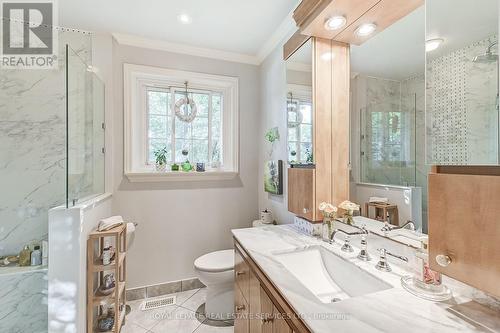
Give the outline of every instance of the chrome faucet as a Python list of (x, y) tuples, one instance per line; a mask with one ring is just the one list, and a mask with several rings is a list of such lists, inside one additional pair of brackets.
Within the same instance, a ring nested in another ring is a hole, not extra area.
[(416, 230), (416, 227), (414, 222), (409, 220), (404, 224), (401, 226), (393, 226), (386, 222), (385, 223), (384, 227), (382, 227), (381, 231), (386, 233), (394, 230), (404, 229), (408, 227), (409, 230), (414, 231)]
[(348, 232), (344, 230), (341, 229), (337, 229), (333, 230), (332, 234), (330, 237), (330, 243), (334, 243), (334, 238), (336, 234), (336, 233), (340, 232), (346, 234), (347, 236), (362, 235), (368, 235), (368, 231), (366, 230), (365, 226), (362, 226), (360, 229), (358, 226), (359, 231), (352, 232)]
[(389, 272), (392, 270), (390, 266), (387, 261), (387, 255), (389, 255), (405, 262), (408, 262), (408, 258), (404, 256), (397, 255), (389, 252), (384, 248), (377, 249), (380, 251), (380, 259), (378, 263), (377, 263), (375, 267), (379, 270), (387, 272)]
[[(330, 244), (334, 243), (334, 238), (336, 233), (340, 232), (345, 234), (346, 236), (343, 246), (341, 248), (342, 251), (347, 252), (353, 252), (354, 250), (350, 244), (350, 237), (356, 235), (363, 235), (361, 245), (362, 243), (362, 248), (361, 252), (358, 257), (361, 259), (365, 260), (369, 260), (369, 258), (366, 251), (366, 235), (368, 235), (368, 231), (366, 230), (365, 226), (360, 227), (362, 228), (357, 227), (355, 227), (359, 229), (359, 231), (352, 232), (348, 232), (344, 230), (340, 229), (335, 229), (332, 233), (330, 240)], [(364, 259), (360, 257), (365, 257), (368, 259)]]

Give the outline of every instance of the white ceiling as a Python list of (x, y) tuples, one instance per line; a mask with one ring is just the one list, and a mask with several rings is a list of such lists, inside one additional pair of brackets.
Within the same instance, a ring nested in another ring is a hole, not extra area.
[(366, 75), (399, 80), (418, 74), (423, 74), (425, 69), (425, 39), (443, 38), (444, 42), (441, 47), (434, 51), (426, 54), (428, 58), (437, 57), (498, 33), (499, 29), (499, 10), (498, 0), (427, 0), (425, 9), (423, 6), (397, 22), (382, 32), (376, 35), (360, 46), (351, 46), (351, 61), (352, 71)]
[(406, 78), (412, 75), (424, 72), (425, 66), (425, 8), (421, 7), (383, 31), (373, 37), (360, 46), (351, 46), (351, 71), (365, 75), (398, 80)]
[[(61, 26), (91, 31), (128, 34), (151, 39), (255, 56), (259, 53), (266, 43), (280, 26), (287, 16), (298, 4), (298, 0), (153, 0), (64, 0), (58, 2), (59, 10), (59, 22)], [(177, 19), (178, 15), (186, 13), (192, 18), (192, 23), (187, 25), (180, 24)]]
[(476, 41), (498, 34), (499, 28), (499, 0), (434, 0), (432, 1), (427, 1), (427, 22), (426, 26), (427, 32), (427, 39), (438, 38), (442, 38), (446, 41), (438, 50), (428, 53), (428, 56), (433, 57), (445, 54), (457, 49), (471, 44)]

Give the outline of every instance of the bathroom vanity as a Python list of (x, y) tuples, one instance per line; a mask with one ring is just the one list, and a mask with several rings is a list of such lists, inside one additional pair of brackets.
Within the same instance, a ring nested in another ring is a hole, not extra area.
[[(291, 225), (233, 230), (235, 249), (235, 333), (286, 332), (387, 332), (486, 332), (480, 324), (467, 321), (449, 311), (453, 305), (465, 303), (471, 300), (454, 290), (454, 297), (448, 302), (433, 302), (416, 297), (403, 289), (400, 282), (401, 277), (412, 274), (408, 265), (393, 258), (387, 259), (393, 271), (383, 272), (374, 268), (379, 259), (375, 247), (386, 247), (395, 252), (390, 241), (371, 234), (368, 239), (371, 261), (363, 261), (357, 258), (359, 250), (359, 240), (353, 238), (354, 253), (342, 252), (340, 242), (329, 244), (315, 238), (300, 233)], [(408, 252), (402, 252), (411, 259)]]

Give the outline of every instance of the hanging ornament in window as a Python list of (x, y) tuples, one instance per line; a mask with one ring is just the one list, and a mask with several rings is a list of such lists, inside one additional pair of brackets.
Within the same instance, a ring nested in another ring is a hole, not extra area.
[(290, 114), (296, 113), (295, 114), (295, 121), (288, 121), (288, 128), (295, 128), (299, 126), (303, 119), (302, 111), (301, 113), (299, 109), (298, 111), (298, 104), (294, 101), (293, 100), (293, 96), (291, 92), (289, 94), (289, 100), (287, 103), (288, 119), (290, 119)]
[[(174, 111), (175, 109), (175, 114), (178, 119), (182, 121), (187, 123), (191, 123), (196, 117), (197, 113), (197, 107), (195, 102), (192, 98), (190, 99), (188, 95), (188, 83), (186, 80), (185, 85), (185, 97), (182, 98), (176, 101)], [(189, 114), (183, 111), (189, 109)]]

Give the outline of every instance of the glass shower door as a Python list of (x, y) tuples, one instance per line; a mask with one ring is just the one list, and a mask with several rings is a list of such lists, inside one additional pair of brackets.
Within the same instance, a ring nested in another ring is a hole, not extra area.
[(361, 181), (365, 183), (393, 185), (402, 185), (407, 186), (415, 184), (415, 151), (412, 146), (413, 139), (412, 122), (415, 112), (414, 108), (402, 108), (400, 104), (384, 102), (370, 105), (361, 110), (361, 135), (360, 139), (361, 149)]
[(72, 48), (66, 45), (66, 87), (67, 143), (66, 147), (67, 153), (67, 173), (66, 177), (67, 183), (67, 208), (78, 202), (104, 192), (104, 84), (94, 73), (92, 67), (84, 63)]

